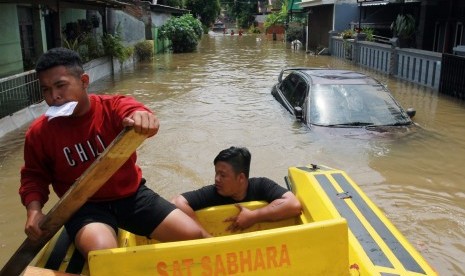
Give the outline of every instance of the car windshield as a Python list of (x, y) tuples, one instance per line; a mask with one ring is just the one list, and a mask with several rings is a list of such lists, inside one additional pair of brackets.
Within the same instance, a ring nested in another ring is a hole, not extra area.
[(386, 89), (381, 85), (358, 84), (340, 85), (317, 84), (313, 85), (311, 95), (309, 99), (310, 124), (326, 126), (375, 126), (398, 125), (406, 125), (412, 123), (409, 117), (406, 113), (397, 103)]

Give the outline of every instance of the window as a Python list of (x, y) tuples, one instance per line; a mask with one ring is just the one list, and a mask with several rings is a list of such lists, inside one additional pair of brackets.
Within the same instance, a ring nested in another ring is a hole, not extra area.
[(456, 32), (455, 37), (454, 46), (461, 45), (462, 45), (463, 29), (463, 24), (461, 22), (457, 22), (456, 27)]
[(24, 70), (29, 70), (34, 68), (34, 60), (36, 59), (36, 55), (35, 51), (34, 42), (33, 23), (32, 8), (28, 7), (18, 7), (18, 20), (20, 39), (21, 49), (23, 61)]
[(305, 99), (307, 90), (307, 86), (306, 82), (302, 80), (297, 85), (291, 102), (290, 102), (293, 107), (300, 106), (298, 107), (302, 107), (303, 104)]
[(441, 32), (441, 26), (440, 22), (436, 22), (435, 24), (434, 33), (433, 50), (433, 51), (438, 52), (442, 51), (440, 50)]
[(295, 106), (296, 100), (295, 96), (296, 92), (296, 87), (297, 89), (298, 84), (304, 82), (301, 78), (300, 76), (290, 73), (285, 79), (282, 83), (281, 88), (281, 90), (283, 94), (289, 103), (293, 106)]

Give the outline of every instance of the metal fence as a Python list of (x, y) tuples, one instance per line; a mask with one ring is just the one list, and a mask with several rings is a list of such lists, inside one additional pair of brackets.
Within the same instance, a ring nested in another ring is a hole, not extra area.
[(441, 53), (432, 52), (415, 49), (406, 49), (380, 43), (364, 41), (359, 41), (352, 39), (345, 40), (340, 37), (330, 33), (330, 51), (332, 56), (347, 59), (359, 65), (385, 73), (415, 83), (429, 87), (437, 90), (439, 87), (439, 82), (441, 75)]
[(33, 104), (40, 102), (43, 100), (35, 70), (28, 71), (0, 79), (0, 119), (16, 112)]
[(443, 54), (442, 58), (442, 62), (441, 75), (439, 87), (439, 92), (445, 94), (461, 99), (465, 99), (465, 57), (449, 54)]

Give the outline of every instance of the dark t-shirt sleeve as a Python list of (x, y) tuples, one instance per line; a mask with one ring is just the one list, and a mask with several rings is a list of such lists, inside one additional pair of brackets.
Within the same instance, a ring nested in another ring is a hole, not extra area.
[(216, 189), (214, 185), (208, 185), (196, 190), (183, 193), (182, 195), (188, 202), (190, 206), (194, 211), (197, 210), (208, 207), (219, 205), (231, 204), (237, 202), (232, 199), (227, 197), (224, 197), (217, 193)]
[(282, 187), (270, 179), (261, 177), (263, 178), (250, 178), (246, 197), (240, 201), (236, 201), (231, 198), (222, 196), (218, 194), (214, 185), (208, 185), (196, 190), (183, 193), (182, 195), (188, 202), (190, 206), (194, 211), (208, 207), (220, 205), (230, 204), (249, 201), (260, 200), (271, 202), (276, 199), (280, 198), (283, 194), (287, 192), (288, 190)]
[(261, 200), (269, 202), (268, 203), (282, 197), (282, 195), (289, 191), (272, 180), (264, 177), (258, 178), (249, 178), (249, 185), (248, 189), (247, 196), (243, 201)]

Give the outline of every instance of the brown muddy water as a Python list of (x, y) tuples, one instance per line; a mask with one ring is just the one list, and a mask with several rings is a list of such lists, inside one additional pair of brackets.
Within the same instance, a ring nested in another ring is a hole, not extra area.
[[(205, 35), (196, 53), (157, 55), (153, 62), (140, 64), (115, 77), (95, 82), (90, 92), (114, 94), (120, 93), (134, 96), (156, 112), (161, 122), (161, 128), (157, 136), (145, 142), (139, 150), (139, 161), (150, 186), (163, 196), (170, 198), (179, 193), (213, 183), (214, 178), (213, 159), (219, 151), (232, 145), (247, 146), (252, 154), (251, 176), (266, 176), (284, 185), (283, 177), (287, 174), (287, 167), (315, 163), (345, 170), (441, 275), (465, 275), (465, 170), (462, 166), (465, 162), (465, 103), (437, 94), (437, 92), (354, 66), (346, 61), (325, 56), (314, 56), (301, 51), (294, 52), (284, 42), (259, 39), (255, 36)], [(405, 135), (376, 135), (364, 136), (331, 132), (327, 133), (313, 131), (294, 119), (270, 94), (270, 90), (282, 68), (292, 66), (326, 67), (352, 69), (364, 72), (385, 82), (403, 107), (413, 107), (418, 111), (415, 120), (420, 127), (418, 131)], [(24, 128), (0, 139), (0, 267), (4, 264), (25, 238), (23, 228), (26, 215), (17, 193), (19, 182), (19, 171), (23, 161), (22, 151)], [(48, 210), (56, 198), (47, 204)]]

